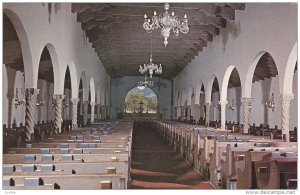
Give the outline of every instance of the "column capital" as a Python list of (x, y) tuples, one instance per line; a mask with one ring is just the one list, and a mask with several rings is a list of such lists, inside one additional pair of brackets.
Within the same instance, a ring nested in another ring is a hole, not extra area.
[(73, 105), (77, 105), (80, 100), (79, 98), (70, 98), (70, 100)]
[(25, 98), (29, 101), (35, 98), (36, 98), (39, 93), (40, 89), (34, 88), (26, 88), (25, 91)]
[(203, 104), (207, 107), (211, 106), (211, 102), (206, 102)]
[(96, 105), (95, 102), (90, 102), (90, 105), (93, 107)]
[(253, 98), (241, 98), (241, 102), (244, 103), (246, 103), (247, 104), (252, 102)]
[(85, 107), (86, 106), (89, 104), (89, 101), (82, 101), (82, 103)]
[(228, 102), (227, 100), (222, 100), (217, 102), (222, 106), (226, 106)]
[(53, 98), (56, 100), (61, 100), (65, 98), (65, 95), (61, 94), (53, 94)]
[(294, 99), (294, 94), (290, 93), (292, 94), (281, 94), (280, 96), (282, 100), (282, 104), (286, 104), (291, 102), (290, 101)]

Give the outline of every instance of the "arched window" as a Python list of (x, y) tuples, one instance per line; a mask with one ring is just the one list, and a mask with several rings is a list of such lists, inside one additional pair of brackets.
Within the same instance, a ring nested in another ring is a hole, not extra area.
[(142, 90), (141, 90), (136, 87), (135, 87), (128, 92), (125, 97), (125, 109), (127, 113), (155, 113), (157, 112), (157, 108), (158, 102), (157, 96), (153, 90), (147, 87)]

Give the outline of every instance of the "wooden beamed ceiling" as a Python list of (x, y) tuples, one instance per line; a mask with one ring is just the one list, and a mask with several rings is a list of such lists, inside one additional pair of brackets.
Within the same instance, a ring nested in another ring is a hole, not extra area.
[[(112, 78), (127, 76), (136, 76), (141, 74), (138, 72), (139, 66), (149, 62), (150, 52), (150, 45), (151, 35), (144, 30), (143, 25), (145, 13), (150, 18), (155, 10), (159, 14), (164, 12), (164, 3), (72, 3), (72, 13), (77, 13), (77, 21), (81, 23), (81, 26), (103, 64)], [(152, 32), (153, 62), (157, 64), (162, 64), (163, 68), (163, 74), (159, 77), (169, 79), (175, 76), (200, 52), (207, 46), (207, 42), (213, 41), (214, 36), (219, 34), (221, 28), (226, 28), (226, 20), (235, 20), (235, 10), (245, 10), (245, 4), (241, 3), (170, 3), (170, 12), (174, 11), (177, 16), (182, 17), (187, 13), (189, 24), (189, 32), (185, 34), (180, 33), (177, 37), (171, 32), (166, 49), (163, 44), (163, 37), (161, 36), (160, 29), (156, 29)]]
[(252, 83), (253, 81), (253, 83), (259, 81), (259, 80), (263, 80), (266, 78), (276, 77), (278, 75), (278, 71), (274, 60), (270, 54), (269, 53), (265, 53), (260, 59), (258, 62), (254, 72)]

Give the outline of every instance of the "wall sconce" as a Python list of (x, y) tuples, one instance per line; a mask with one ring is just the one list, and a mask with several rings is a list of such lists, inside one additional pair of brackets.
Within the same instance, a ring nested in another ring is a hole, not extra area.
[(248, 105), (249, 111), (251, 111), (252, 107), (252, 105), (250, 101), (249, 103), (249, 107)]
[(36, 105), (37, 107), (45, 105), (45, 102), (43, 98), (42, 99), (38, 98), (42, 95), (40, 93), (39, 96), (38, 95)]
[(67, 98), (65, 99), (63, 99), (62, 106), (64, 108), (68, 107), (69, 105), (69, 99)]
[(16, 97), (14, 99), (15, 108), (16, 108), (20, 105), (24, 105), (26, 101), (25, 100), (24, 90), (21, 88), (20, 87), (20, 92), (22, 95), (21, 97), (18, 92), (18, 88), (16, 88)]
[(271, 99), (266, 102), (266, 106), (269, 108), (271, 108), (274, 113), (275, 105), (274, 99), (274, 95), (272, 92), (271, 97)]
[(233, 111), (235, 110), (234, 100), (233, 98), (231, 102), (229, 102), (228, 108)]

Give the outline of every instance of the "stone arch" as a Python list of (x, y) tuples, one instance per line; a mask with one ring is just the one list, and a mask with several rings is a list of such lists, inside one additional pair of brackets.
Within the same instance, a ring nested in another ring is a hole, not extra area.
[(179, 89), (176, 97), (176, 105), (177, 107), (180, 106), (180, 98), (181, 96), (180, 91)]
[[(60, 82), (60, 74), (61, 74), (58, 60), (58, 56), (55, 48), (51, 43), (47, 43), (42, 49), (39, 56), (40, 56), (39, 61), (40, 62), (42, 55), (43, 52), (45, 48), (47, 48), (49, 52), (52, 64), (53, 73), (54, 79), (54, 94), (63, 94), (64, 82)], [(39, 70), (39, 66), (38, 69), (36, 70)]]
[(252, 81), (253, 79), (254, 72), (259, 61), (264, 54), (268, 52), (265, 51), (262, 51), (258, 53), (254, 58), (248, 69), (247, 74), (245, 80), (245, 86), (243, 88), (243, 97), (246, 98), (251, 98)]
[(32, 54), (32, 50), (30, 44), (29, 38), (23, 25), (22, 22), (16, 13), (9, 9), (5, 8), (4, 10), (3, 8), (3, 13), (9, 18), (13, 25), (15, 29), (19, 39), (21, 47), (23, 59), (25, 76), (25, 88), (36, 88), (37, 86), (37, 80), (34, 79), (34, 70)]
[(95, 96), (96, 100), (96, 103), (99, 104), (100, 104), (101, 100), (101, 91), (100, 84), (98, 81), (96, 89), (96, 98)]
[(184, 88), (183, 93), (181, 93), (181, 99), (180, 106), (184, 106), (185, 105), (185, 101), (186, 101), (188, 97), (187, 96), (187, 92)]
[(195, 104), (199, 104), (200, 102), (200, 97), (202, 85), (203, 85), (204, 88), (204, 83), (201, 79), (200, 84), (201, 85), (198, 85), (195, 89)]
[(77, 81), (78, 83), (77, 77), (77, 73), (75, 64), (72, 62), (70, 62), (65, 69), (64, 76), (67, 69), (68, 68), (69, 68), (71, 80), (71, 88), (72, 98), (77, 98), (78, 96), (78, 92)]
[(293, 47), (291, 51), (287, 62), (285, 71), (284, 75), (283, 86), (282, 93), (285, 94), (290, 94), (294, 93), (292, 91), (293, 78), (295, 66), (297, 62), (297, 42), (296, 42)]
[[(81, 77), (82, 83), (83, 97), (83, 101), (87, 101), (88, 99), (88, 89), (87, 80), (86, 76), (85, 71), (82, 71), (81, 75), (80, 79)], [(78, 90), (79, 88), (79, 83), (78, 85)]]
[(225, 72), (225, 73), (222, 84), (221, 89), (220, 97), (220, 101), (228, 100), (227, 99), (227, 90), (229, 82), (229, 80), (233, 70), (236, 69), (238, 73), (238, 71), (237, 68), (235, 66), (231, 65), (232, 66), (229, 66)]
[(211, 77), (211, 78), (208, 83), (206, 90), (207, 88), (207, 90), (205, 94), (205, 101), (206, 103), (210, 103), (211, 101), (212, 89), (214, 80), (216, 77), (219, 86), (220, 86), (219, 83), (219, 81), (216, 75), (217, 74), (213, 74)]
[(191, 85), (188, 90), (187, 99), (187, 105), (192, 105), (192, 95), (194, 87)]
[(93, 77), (91, 77), (89, 84), (90, 91), (91, 95), (91, 102), (95, 102), (95, 85)]

